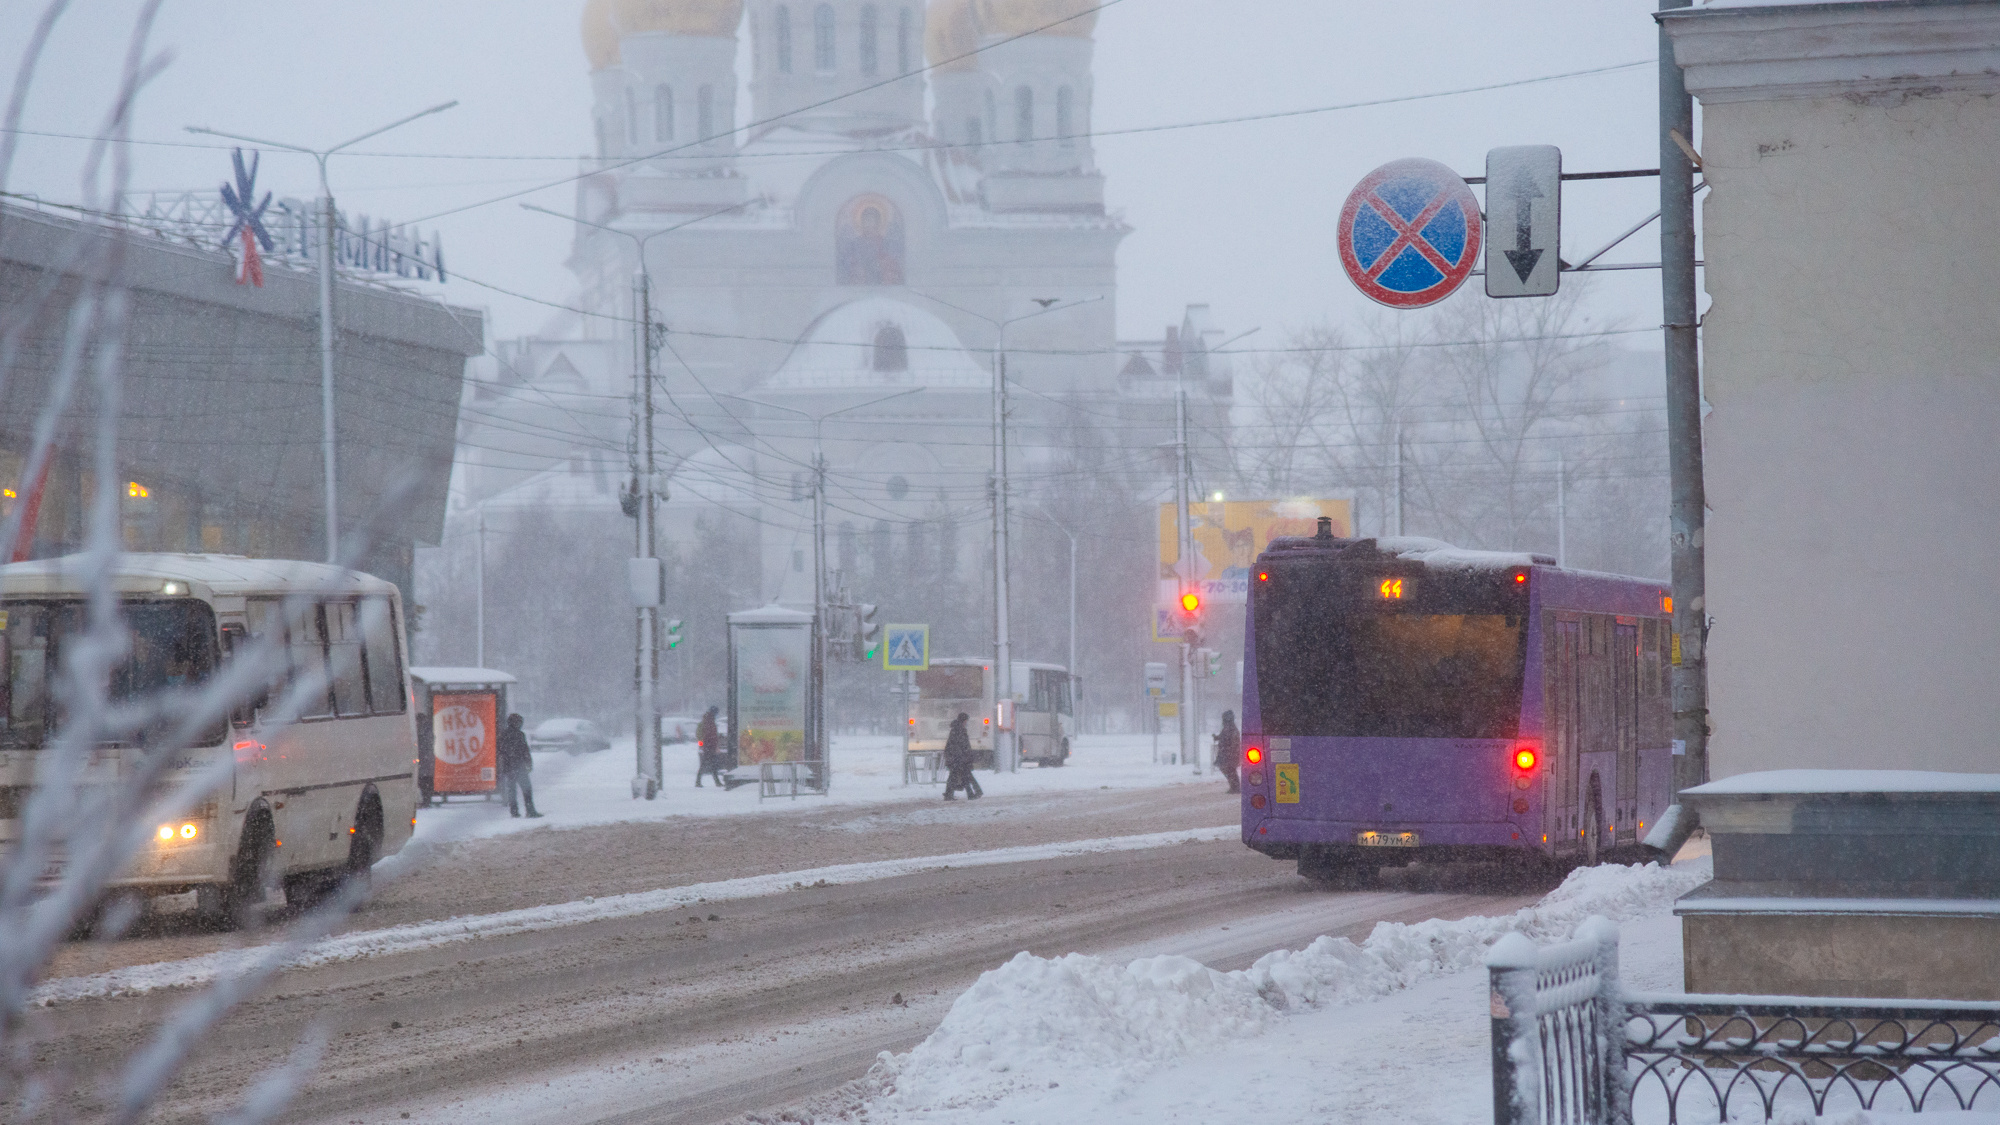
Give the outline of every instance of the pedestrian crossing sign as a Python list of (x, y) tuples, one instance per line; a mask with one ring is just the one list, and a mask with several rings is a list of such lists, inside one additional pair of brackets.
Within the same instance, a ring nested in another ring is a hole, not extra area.
[(907, 625), (889, 624), (884, 627), (885, 643), (883, 650), (884, 668), (889, 671), (927, 671), (929, 666), (929, 648), (928, 625)]

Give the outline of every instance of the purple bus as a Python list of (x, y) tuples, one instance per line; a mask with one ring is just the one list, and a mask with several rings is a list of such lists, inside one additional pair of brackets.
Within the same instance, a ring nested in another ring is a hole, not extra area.
[(1552, 863), (1595, 864), (1609, 853), (1641, 854), (1641, 840), (1671, 802), (1668, 593), (1660, 582), (1558, 568), (1548, 556), (1460, 550), (1429, 538), (1339, 539), (1322, 519), (1317, 537), (1275, 539), (1257, 561), (1250, 584), (1244, 681), (1243, 840), (1275, 859), (1296, 860), (1302, 876), (1330, 884), (1366, 884), (1383, 866), (1509, 856)]

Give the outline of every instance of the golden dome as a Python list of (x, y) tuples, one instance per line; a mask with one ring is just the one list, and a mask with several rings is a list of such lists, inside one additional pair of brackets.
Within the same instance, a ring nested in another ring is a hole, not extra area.
[(934, 0), (926, 15), (926, 53), (929, 63), (943, 72), (967, 71), (977, 68), (977, 57), (971, 53), (979, 47), (980, 31), (973, 8), (974, 0)]
[(734, 36), (742, 16), (743, 0), (587, 0), (582, 17), (582, 42), (593, 70), (615, 65), (620, 61), (619, 42), (624, 35), (651, 32), (696, 36)]
[[(1017, 36), (1048, 28), (1043, 34), (1086, 38), (1092, 36), (1097, 19), (1097, 0), (973, 0), (982, 34), (986, 35)], [(1070, 16), (1078, 17), (1053, 27), (1048, 26)]]

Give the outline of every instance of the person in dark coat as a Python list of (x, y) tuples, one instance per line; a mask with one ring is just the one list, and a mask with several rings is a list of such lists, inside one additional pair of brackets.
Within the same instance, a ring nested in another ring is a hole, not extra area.
[(499, 735), (496, 748), (497, 766), (511, 815), (517, 817), (522, 816), (516, 795), (517, 789), (526, 807), (526, 818), (539, 818), (543, 816), (535, 808), (531, 779), (532, 757), (528, 740), (523, 730), (523, 717), (518, 714), (509, 714), (506, 729)]
[(963, 788), (970, 800), (983, 796), (983, 791), (973, 773), (976, 760), (967, 729), (969, 715), (961, 711), (952, 723), (944, 751), (944, 762), (948, 771), (944, 800), (955, 800), (954, 793)]
[(719, 708), (712, 705), (704, 714), (697, 727), (696, 735), (699, 757), (696, 785), (701, 788), (704, 775), (713, 776), (717, 788), (726, 788), (719, 772), (723, 757), (717, 720)]
[(1215, 751), (1214, 764), (1227, 780), (1229, 793), (1240, 793), (1238, 767), (1242, 742), (1233, 711), (1223, 711), (1221, 730), (1215, 737)]

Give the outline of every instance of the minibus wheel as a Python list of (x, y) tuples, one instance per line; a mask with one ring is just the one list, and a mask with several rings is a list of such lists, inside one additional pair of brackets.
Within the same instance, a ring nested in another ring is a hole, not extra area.
[(227, 916), (239, 928), (255, 929), (261, 926), (265, 909), (282, 890), (282, 880), (277, 856), (274, 829), (267, 814), (261, 812), (252, 816), (232, 866), (232, 878), (227, 891)]

